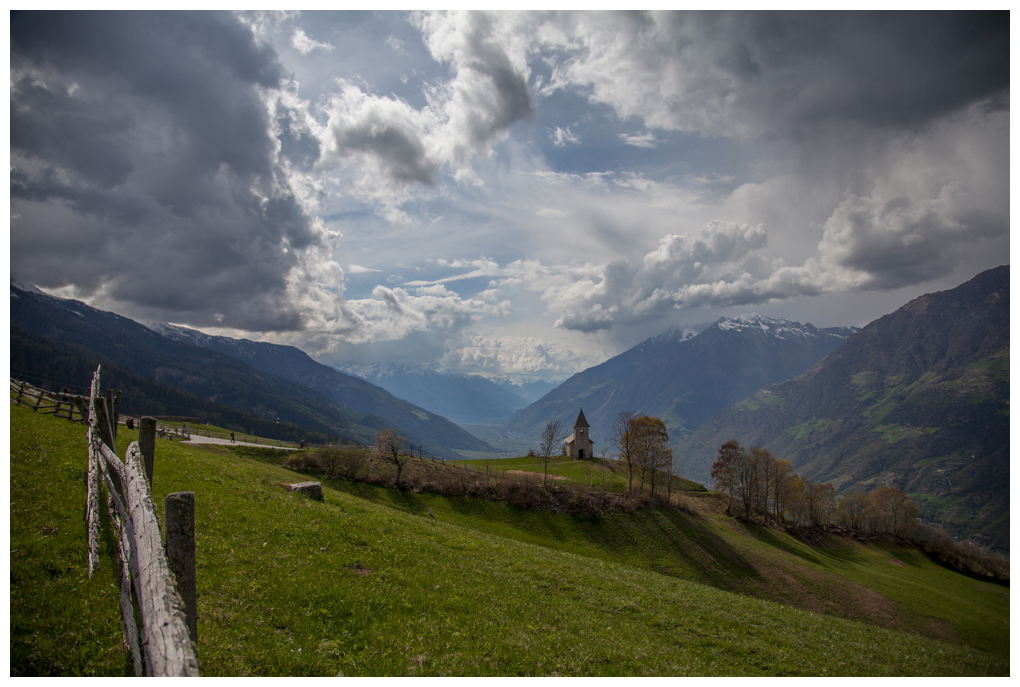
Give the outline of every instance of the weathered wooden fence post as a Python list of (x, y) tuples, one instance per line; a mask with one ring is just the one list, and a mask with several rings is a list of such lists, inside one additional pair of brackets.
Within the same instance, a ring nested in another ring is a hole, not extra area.
[(155, 418), (148, 416), (140, 418), (139, 425), (139, 437), (138, 442), (143, 458), (146, 477), (150, 485), (153, 485), (154, 473), (154, 459), (156, 435), (156, 422)]
[(198, 640), (197, 627), (197, 599), (194, 492), (176, 492), (168, 495), (165, 501), (166, 533), (166, 550), (169, 567), (175, 578), (177, 590), (183, 600), (185, 617), (191, 642), (197, 647)]

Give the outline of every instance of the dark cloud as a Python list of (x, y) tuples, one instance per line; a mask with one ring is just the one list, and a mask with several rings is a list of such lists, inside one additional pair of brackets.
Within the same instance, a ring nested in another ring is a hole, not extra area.
[(557, 18), (575, 43), (556, 45), (574, 53), (556, 72), (558, 85), (580, 87), (595, 101), (611, 105), (621, 117), (640, 116), (648, 126), (746, 138), (761, 136), (802, 137), (825, 133), (831, 126), (850, 123), (864, 127), (915, 128), (969, 104), (999, 95), (1009, 87), (1009, 14), (1005, 12), (934, 12), (706, 13), (606, 14), (563, 15)]
[(108, 112), (103, 104), (78, 101), (65, 91), (50, 89), (35, 81), (24, 78), (12, 84), (10, 116), (11, 136), (11, 147), (30, 156), (50, 160), (83, 176), (91, 179), (93, 183), (107, 187), (122, 183), (134, 167), (123, 135), (135, 125), (131, 117)]
[[(318, 235), (275, 160), (277, 144), (272, 135), (264, 94), (280, 86), (285, 75), (272, 50), (255, 42), (250, 30), (228, 13), (91, 12), (69, 13), (11, 13), (11, 133), (12, 273), (19, 279), (54, 288), (74, 285), (83, 295), (97, 291), (141, 314), (199, 325), (218, 325), (257, 330), (300, 328), (303, 319), (286, 295), (287, 275), (299, 260), (295, 252), (318, 243)], [(287, 125), (289, 154), (300, 162), (313, 156), (306, 142)]]
[(746, 23), (744, 34), (751, 55), (761, 69), (774, 111), (786, 113), (793, 127), (826, 121), (851, 120), (883, 126), (909, 127), (921, 124), (1009, 88), (1009, 16), (1007, 12), (824, 13), (811, 13), (739, 15)]
[(468, 126), (470, 140), (475, 150), (483, 150), (489, 143), (493, 136), (509, 128), (519, 121), (533, 118), (535, 113), (525, 76), (515, 69), (505, 51), (491, 36), (493, 28), (489, 16), (477, 12), (469, 16), (469, 27), (464, 36), (464, 53), (458, 60), (461, 69), (468, 73), (463, 80), (465, 84), (457, 86), (464, 101), (459, 103)]
[(996, 213), (970, 207), (956, 208), (942, 199), (919, 201), (900, 196), (883, 203), (873, 199), (853, 196), (839, 206), (828, 220), (820, 249), (824, 257), (839, 266), (862, 276), (860, 283), (862, 288), (887, 290), (921, 283), (950, 274), (957, 265), (961, 246), (1006, 233), (1007, 219)]
[(422, 132), (415, 126), (412, 116), (408, 116), (407, 109), (384, 99), (365, 100), (356, 120), (347, 122), (346, 126), (334, 126), (335, 143), (338, 154), (344, 158), (354, 155), (375, 161), (384, 175), (401, 183), (417, 182), (429, 185), (434, 183), (433, 176), (438, 168), (437, 164), (428, 157), (423, 140)]
[(424, 86), (426, 105), (418, 110), (405, 99), (368, 93), (352, 82), (341, 81), (341, 92), (329, 105), (331, 140), (327, 142), (326, 161), (339, 160), (359, 166), (357, 178), (350, 183), (369, 195), (388, 196), (390, 184), (403, 189), (414, 184), (435, 186), (438, 171), (446, 164), (457, 174), (469, 167), (474, 156), (484, 157), (491, 152), (491, 146), (508, 132), (517, 122), (535, 117), (535, 109), (527, 82), (526, 65), (515, 65), (500, 39), (505, 38), (490, 15), (482, 12), (450, 16), (451, 26), (445, 23), (446, 17), (435, 15), (419, 17), (433, 60), (452, 65), (452, 79)]

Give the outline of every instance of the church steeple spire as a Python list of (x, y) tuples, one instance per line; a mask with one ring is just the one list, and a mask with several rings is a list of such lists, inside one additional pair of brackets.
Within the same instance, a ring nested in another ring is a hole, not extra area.
[(578, 428), (582, 427), (585, 428), (589, 428), (590, 426), (585, 417), (583, 413), (583, 407), (582, 407), (576, 420), (574, 424), (574, 428)]

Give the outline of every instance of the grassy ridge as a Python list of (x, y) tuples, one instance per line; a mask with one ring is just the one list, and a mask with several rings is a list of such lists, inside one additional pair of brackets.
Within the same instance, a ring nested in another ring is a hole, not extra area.
[(714, 494), (686, 494), (685, 498), (696, 499), (699, 515), (668, 509), (609, 513), (596, 517), (579, 517), (534, 510), (523, 510), (483, 500), (399, 492), (372, 485), (337, 481), (331, 487), (362, 499), (415, 515), (425, 515), (430, 508), (446, 522), (551, 549), (630, 566), (808, 610), (969, 644), (973, 647), (1007, 656), (1009, 635), (1009, 589), (995, 583), (972, 580), (932, 561), (914, 548), (887, 544), (859, 544), (831, 538), (819, 546), (809, 546), (784, 532), (737, 521), (723, 513), (725, 503)]
[[(205, 675), (640, 675), (1009, 674), (1008, 656), (795, 609), (598, 557), (565, 552), (455, 523), (473, 517), (470, 504), (434, 505), (435, 519), (425, 516), (417, 495), (389, 492), (392, 503), (376, 502), (327, 487), (322, 504), (282, 490), (281, 484), (296, 481), (294, 473), (235, 455), (174, 442), (158, 442), (154, 491), (158, 507), (170, 491), (195, 491), (198, 547), (199, 658)], [(11, 674), (125, 674), (129, 663), (120, 641), (116, 591), (108, 558), (91, 582), (84, 576), (84, 433), (82, 427), (16, 407), (11, 409)], [(118, 445), (135, 437), (124, 429)], [(54, 601), (41, 608), (35, 601), (45, 597)], [(404, 513), (392, 507), (405, 498)]]
[[(626, 468), (617, 461), (603, 458), (597, 458), (589, 460), (579, 460), (566, 456), (551, 456), (548, 465), (548, 475), (564, 477), (570, 481), (596, 489), (602, 488), (606, 491), (620, 493), (627, 491), (628, 481)], [(469, 464), (482, 467), (489, 464), (493, 469), (506, 470), (516, 470), (533, 473), (541, 476), (545, 470), (544, 459), (535, 455), (510, 458), (483, 458), (460, 461)], [(673, 492), (683, 489), (698, 491), (704, 491), (704, 485), (673, 475)], [(640, 469), (635, 467), (633, 477), (633, 489), (637, 491), (641, 483)], [(657, 477), (657, 494), (660, 489), (665, 490), (664, 485), (665, 475), (661, 472)], [(650, 474), (646, 479), (646, 491), (650, 482)]]

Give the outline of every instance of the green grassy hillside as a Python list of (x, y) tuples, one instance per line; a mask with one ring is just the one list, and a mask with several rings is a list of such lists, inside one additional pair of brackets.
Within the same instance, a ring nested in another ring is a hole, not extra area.
[[(327, 485), (322, 503), (285, 491), (280, 485), (301, 479), (291, 472), (228, 452), (159, 441), (154, 486), (157, 506), (170, 491), (195, 491), (198, 550), (199, 657), (204, 675), (963, 675), (1008, 674), (1008, 589), (952, 574), (906, 551), (854, 546), (820, 553), (782, 535), (747, 529), (714, 515), (688, 516), (671, 511), (579, 518), (344, 483), (344, 490)], [(11, 407), (11, 675), (123, 675), (131, 669), (120, 636), (114, 572), (107, 556), (91, 581), (85, 573), (84, 486), (85, 450), (82, 426)], [(871, 584), (876, 610), (903, 619), (904, 627), (920, 632), (933, 623), (941, 640), (796, 608), (716, 588), (727, 578), (744, 581), (746, 592), (770, 560), (776, 576), (802, 577), (805, 585), (834, 587)], [(943, 603), (969, 604), (985, 630), (969, 628)], [(703, 545), (684, 568), (681, 552)], [(122, 451), (134, 433), (123, 429), (117, 445)], [(800, 570), (786, 569), (791, 556), (802, 561)], [(656, 559), (674, 566), (655, 573)], [(930, 595), (944, 586), (946, 602)]]

